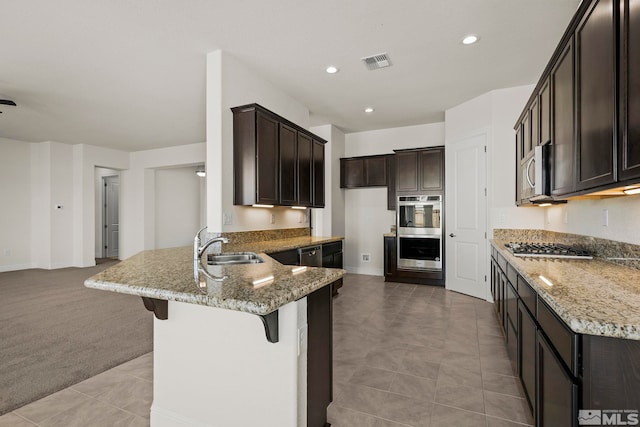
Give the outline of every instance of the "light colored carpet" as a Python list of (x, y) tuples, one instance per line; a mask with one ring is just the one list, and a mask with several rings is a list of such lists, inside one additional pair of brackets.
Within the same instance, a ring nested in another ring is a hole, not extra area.
[(0, 273), (0, 415), (81, 381), (152, 350), (153, 327), (153, 314), (145, 310), (140, 297), (84, 288), (83, 283), (85, 279), (117, 263), (110, 259), (94, 268), (68, 268), (50, 271), (37, 269)]

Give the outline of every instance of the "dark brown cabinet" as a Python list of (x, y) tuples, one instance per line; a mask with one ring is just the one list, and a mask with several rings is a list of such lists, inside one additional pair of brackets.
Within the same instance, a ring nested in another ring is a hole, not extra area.
[(265, 204), (287, 206), (297, 205), (311, 207), (324, 207), (324, 145), (325, 141), (282, 117), (256, 104), (251, 104), (232, 108), (233, 115), (234, 155), (234, 205)]
[(620, 32), (620, 57), (627, 60), (620, 62), (620, 72), (619, 76), (620, 86), (620, 104), (619, 108), (618, 133), (619, 148), (618, 153), (618, 174), (621, 181), (640, 178), (640, 0), (620, 0), (621, 19)]
[(313, 169), (313, 151), (312, 138), (306, 134), (297, 133), (297, 181), (298, 183), (297, 204), (301, 206), (311, 206), (313, 203), (313, 177), (312, 173)]
[(575, 145), (574, 134), (574, 57), (573, 38), (565, 48), (550, 74), (552, 104), (552, 137), (551, 190), (552, 195), (562, 195), (573, 192), (575, 188), (574, 163), (574, 149)]
[(312, 206), (316, 208), (323, 208), (325, 204), (325, 198), (324, 186), (325, 172), (324, 168), (325, 158), (324, 159), (325, 152), (324, 143), (319, 140), (313, 139), (313, 189)]
[[(327, 268), (337, 268), (341, 269), (344, 268), (343, 263), (343, 241), (337, 241), (339, 242), (326, 243), (322, 245), (322, 267)], [(341, 278), (333, 283), (333, 294), (337, 295), (339, 290), (343, 284), (343, 279)]]
[(284, 124), (280, 123), (279, 136), (279, 169), (280, 199), (279, 203), (285, 205), (297, 205), (298, 201), (296, 183), (298, 182), (297, 175), (297, 133), (295, 129)]
[(377, 155), (375, 156), (367, 156), (351, 158), (344, 158), (340, 159), (341, 173), (341, 188), (353, 188), (368, 187), (387, 186), (387, 155)]
[(523, 302), (519, 300), (518, 305), (518, 328), (519, 332), (518, 341), (518, 374), (523, 386), (524, 393), (532, 413), (535, 413), (536, 403), (536, 346), (537, 328), (534, 318), (529, 312)]
[(517, 293), (511, 283), (503, 273), (502, 278), (504, 282), (506, 313), (504, 324), (507, 340), (507, 351), (511, 364), (512, 370), (516, 375), (518, 368), (518, 322), (517, 318), (518, 312), (518, 300)]
[(384, 238), (384, 271), (385, 281), (393, 281), (397, 274), (397, 265), (396, 242), (396, 237), (386, 236)]
[(387, 210), (396, 210), (396, 175), (395, 160), (395, 156), (391, 154), (386, 156), (387, 172)]
[(308, 336), (307, 365), (307, 426), (315, 426), (322, 427), (327, 425), (327, 408), (333, 399), (332, 388), (332, 381), (333, 373), (332, 366), (333, 362), (332, 311), (332, 285), (328, 285), (315, 291), (307, 296), (307, 314)]
[(395, 150), (396, 168), (396, 188), (397, 194), (419, 194), (441, 192), (444, 190), (444, 147), (434, 147), (430, 148), (405, 150)]
[(548, 78), (542, 86), (539, 96), (539, 136), (540, 134), (538, 144), (544, 144), (550, 142), (551, 138), (551, 91)]
[(576, 190), (583, 190), (615, 182), (614, 165), (614, 158), (616, 139), (614, 131), (616, 119), (616, 41), (614, 13), (616, 5), (613, 0), (594, 0), (590, 8), (584, 15), (575, 32), (576, 69), (576, 94), (577, 98), (576, 135), (577, 152), (576, 159)]
[(540, 330), (537, 334), (537, 352), (538, 376), (537, 425), (540, 427), (577, 426), (577, 410), (578, 388), (576, 382), (564, 367), (544, 335)]

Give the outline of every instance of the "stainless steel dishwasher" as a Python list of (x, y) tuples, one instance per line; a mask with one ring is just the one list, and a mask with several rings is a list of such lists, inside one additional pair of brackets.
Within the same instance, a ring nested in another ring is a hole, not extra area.
[(322, 267), (322, 248), (321, 244), (316, 246), (313, 246), (301, 248), (298, 249), (299, 261), (299, 265), (304, 266)]

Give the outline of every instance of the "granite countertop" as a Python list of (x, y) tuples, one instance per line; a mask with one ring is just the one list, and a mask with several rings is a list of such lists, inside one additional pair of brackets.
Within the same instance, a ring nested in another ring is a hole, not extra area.
[[(492, 244), (536, 291), (540, 296), (573, 331), (578, 333), (640, 340), (640, 270), (608, 262), (597, 258), (590, 260), (556, 259), (525, 257), (515, 257), (504, 247), (505, 241), (493, 240)], [(540, 279), (540, 275), (549, 280), (554, 286), (550, 286)]]
[(388, 232), (383, 234), (384, 237), (396, 237), (396, 232)]
[[(230, 243), (223, 245), (223, 252), (257, 252), (265, 263), (221, 266), (209, 266), (202, 262), (201, 267), (207, 269), (207, 275), (201, 272), (195, 277), (192, 246), (175, 248), (143, 251), (84, 281), (86, 287), (145, 297), (204, 305), (262, 315), (268, 314), (288, 303), (299, 299), (324, 286), (342, 277), (346, 272), (341, 269), (332, 269), (316, 267), (309, 267), (304, 271), (296, 274), (292, 271), (296, 266), (283, 265), (268, 256), (264, 251), (273, 252), (316, 244), (342, 240), (342, 237), (297, 237), (297, 238), (239, 244)], [(257, 286), (252, 285), (254, 281), (273, 275), (273, 281)]]

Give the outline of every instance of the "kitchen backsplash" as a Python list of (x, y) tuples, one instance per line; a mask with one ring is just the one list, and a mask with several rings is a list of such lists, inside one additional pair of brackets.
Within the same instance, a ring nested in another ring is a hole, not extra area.
[(229, 241), (235, 244), (246, 243), (261, 241), (277, 240), (311, 235), (310, 227), (305, 227), (303, 228), (287, 228), (281, 229), (259, 230), (236, 232), (224, 232), (220, 234), (229, 239)]
[(590, 252), (593, 256), (607, 261), (626, 266), (631, 268), (640, 269), (640, 245), (633, 244), (589, 236), (557, 232), (547, 230), (525, 229), (494, 229), (493, 234), (495, 240), (522, 242), (545, 242), (565, 244), (573, 246)]

